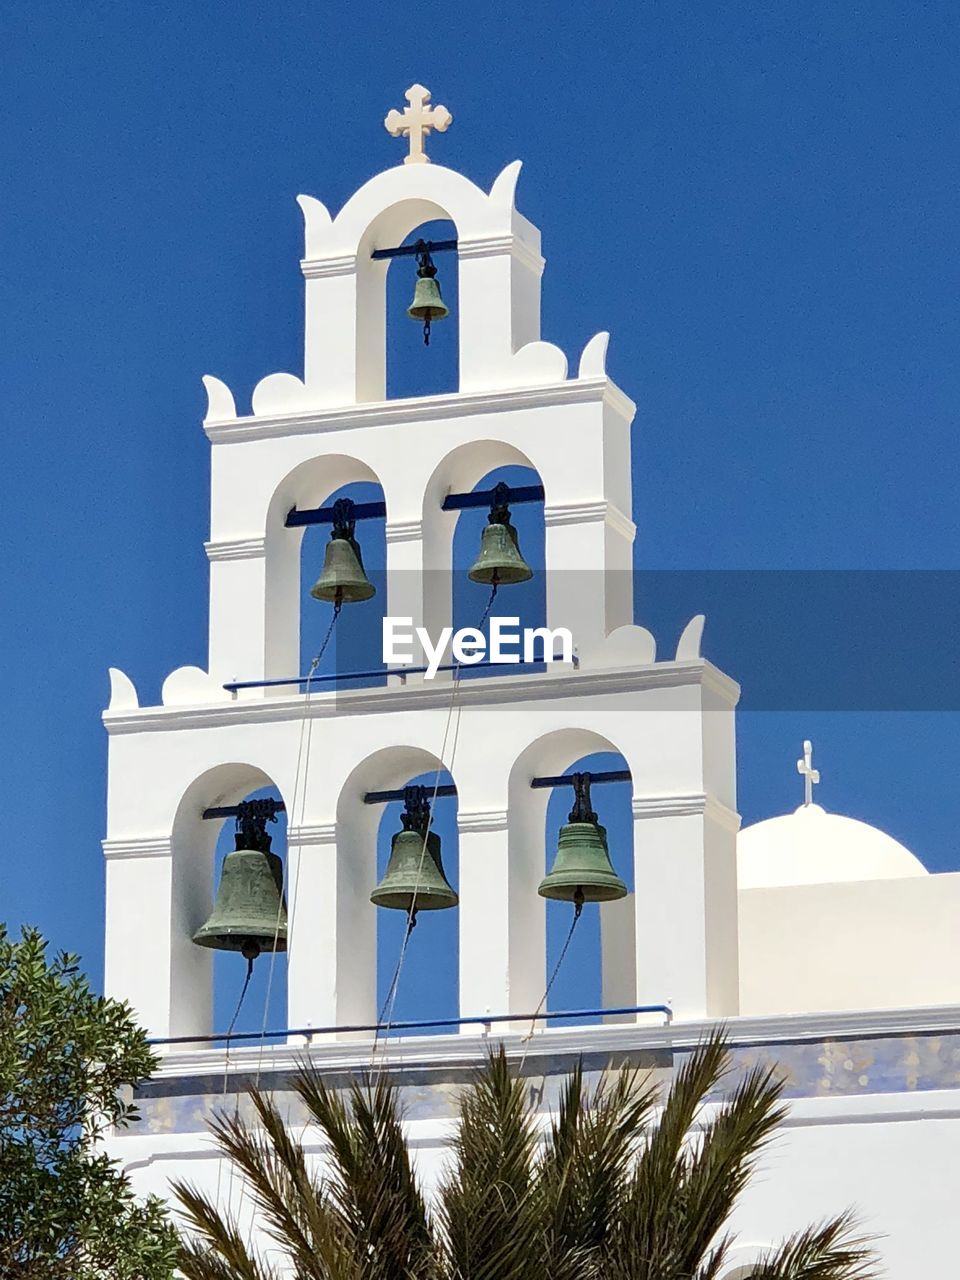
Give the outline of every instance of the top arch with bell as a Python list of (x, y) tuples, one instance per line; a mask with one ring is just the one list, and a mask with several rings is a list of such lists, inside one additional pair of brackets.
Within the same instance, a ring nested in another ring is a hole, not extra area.
[[(429, 220), (450, 219), (456, 228), (459, 288), (456, 322), (459, 327), (459, 392), (467, 393), (564, 383), (567, 379), (567, 357), (557, 346), (540, 341), (540, 290), (544, 264), (539, 231), (515, 207), (515, 193), (522, 162), (507, 164), (487, 193), (459, 172), (436, 164), (399, 165), (379, 173), (357, 191), (334, 218), (318, 199), (304, 194), (297, 198), (305, 221), (305, 248), (301, 266), (305, 281), (305, 345), (303, 378), (287, 372), (267, 375), (252, 392), (253, 417), (274, 417), (383, 401), (386, 394), (386, 277), (390, 261), (371, 257), (374, 250), (399, 246), (414, 228)], [(210, 400), (207, 423), (235, 419), (234, 396), (218, 379), (206, 378)], [(606, 335), (598, 335), (586, 345), (578, 377), (605, 377)]]

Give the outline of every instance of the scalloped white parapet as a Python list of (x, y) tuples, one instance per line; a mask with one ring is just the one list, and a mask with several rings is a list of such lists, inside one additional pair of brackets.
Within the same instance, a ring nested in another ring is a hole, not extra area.
[(587, 647), (580, 656), (580, 668), (626, 668), (641, 665), (649, 665), (656, 662), (656, 640), (652, 633), (642, 626), (628, 624), (613, 631), (600, 643)]
[(694, 616), (686, 625), (679, 639), (676, 651), (676, 661), (692, 661), (701, 659), (701, 645), (706, 615), (700, 614)]
[(208, 401), (208, 406), (204, 421), (209, 422), (227, 420), (233, 420), (236, 416), (236, 409), (234, 397), (228, 386), (222, 380), (210, 375), (204, 375), (202, 381), (207, 393)]
[(185, 666), (174, 670), (168, 675), (162, 687), (161, 700), (163, 706), (201, 705), (230, 700), (230, 694), (222, 687), (222, 683), (213, 678), (205, 671), (195, 666)]
[(301, 379), (290, 373), (278, 372), (266, 376), (257, 384), (252, 397), (252, 410), (254, 415), (265, 416), (274, 416), (302, 412), (312, 407), (312, 397)]
[(578, 371), (578, 379), (599, 378), (606, 378), (606, 358), (609, 341), (609, 332), (601, 331), (588, 341), (581, 355)]
[[(540, 280), (543, 268), (539, 232), (514, 206), (521, 161), (508, 163), (487, 193), (460, 173), (438, 165), (397, 166), (381, 172), (361, 187), (334, 217), (320, 200), (306, 194), (296, 197), (304, 219), (304, 258), (300, 264), (306, 280), (304, 377), (280, 370), (263, 377), (252, 394), (253, 416), (275, 417), (386, 400), (386, 275), (391, 261), (371, 258), (372, 250), (397, 245), (426, 220), (449, 219), (455, 224), (458, 243), (459, 302), (455, 319), (459, 329), (460, 391), (473, 392), (550, 385), (569, 379), (568, 360), (559, 347), (540, 339)], [(218, 377), (203, 377), (208, 396), (207, 424), (234, 420), (238, 414), (231, 391)], [(605, 379), (609, 334), (601, 331), (588, 341), (580, 356), (577, 379)], [(449, 265), (438, 259), (441, 281)], [(411, 260), (401, 259), (397, 271)]]
[(108, 671), (110, 682), (111, 692), (108, 710), (115, 711), (137, 709), (139, 705), (138, 695), (134, 684), (126, 674), (118, 668), (110, 667)]
[(524, 387), (548, 385), (566, 380), (568, 368), (567, 357), (560, 348), (550, 342), (536, 341), (525, 345), (513, 355), (503, 374), (500, 386), (505, 387), (513, 386)]

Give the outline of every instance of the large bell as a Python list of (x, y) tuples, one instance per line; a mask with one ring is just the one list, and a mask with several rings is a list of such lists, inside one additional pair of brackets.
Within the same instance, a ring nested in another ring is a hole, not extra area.
[(403, 829), (393, 836), (390, 856), (384, 876), (371, 894), (371, 901), (378, 906), (406, 911), (437, 910), (458, 906), (458, 896), (446, 879), (442, 866), (440, 837), (428, 828), (429, 812), (423, 788), (410, 788), (420, 795), (408, 800), (402, 817)]
[(508, 503), (510, 489), (502, 480), (494, 488), (487, 525), (483, 529), (478, 556), (468, 572), (468, 577), (473, 581), (492, 586), (506, 585), (528, 581), (533, 575), (533, 571), (523, 558), (519, 548), (517, 531), (511, 524)]
[(424, 242), (420, 241), (418, 245), (418, 269), (413, 302), (407, 310), (408, 316), (424, 323), (424, 343), (429, 346), (430, 330), (433, 321), (445, 318), (450, 314), (442, 298), (439, 283), (436, 278), (437, 271)]
[(281, 859), (270, 851), (270, 837), (263, 832), (258, 842), (266, 847), (247, 847), (252, 843), (247, 832), (237, 831), (236, 849), (224, 858), (219, 886), (212, 912), (206, 922), (193, 936), (193, 941), (200, 946), (228, 951), (239, 951), (249, 960), (253, 960), (263, 951), (286, 951), (287, 917), (283, 894), (283, 872)]
[(334, 505), (334, 524), (330, 540), (326, 546), (323, 570), (310, 592), (314, 598), (338, 605), (366, 601), (375, 595), (375, 588), (365, 574), (359, 545), (354, 536), (354, 522), (350, 514), (352, 503), (341, 498)]
[(577, 774), (574, 782), (577, 798), (567, 823), (560, 829), (557, 853), (553, 868), (540, 884), (538, 893), (546, 898), (577, 903), (610, 901), (626, 896), (628, 887), (613, 869), (608, 852), (606, 829), (597, 822), (597, 815), (590, 809), (589, 788), (589, 775)]

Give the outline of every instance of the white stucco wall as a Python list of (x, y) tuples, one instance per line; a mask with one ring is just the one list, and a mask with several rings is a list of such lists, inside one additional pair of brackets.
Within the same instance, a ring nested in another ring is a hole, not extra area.
[(960, 872), (904, 879), (836, 883), (742, 890), (739, 895), (740, 960), (740, 1012), (751, 1015), (831, 1010), (856, 1010), (946, 1004), (960, 1000)]

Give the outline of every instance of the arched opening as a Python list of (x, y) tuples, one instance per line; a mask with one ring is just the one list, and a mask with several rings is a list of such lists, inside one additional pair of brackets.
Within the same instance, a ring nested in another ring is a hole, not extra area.
[[(375, 1022), (384, 1014), (392, 1022), (457, 1016), (458, 909), (419, 910), (418, 921), (404, 949), (407, 910), (372, 905), (371, 896), (386, 872), (392, 838), (401, 827), (402, 804), (398, 801), (367, 803), (366, 797), (375, 792), (400, 792), (409, 785), (425, 786), (428, 802), (436, 785), (449, 785), (452, 780), (434, 753), (421, 747), (396, 745), (376, 751), (351, 770), (340, 791), (337, 803), (336, 836), (336, 872), (338, 887), (338, 920), (335, 965), (331, 967), (337, 991), (338, 1022)], [(458, 883), (457, 797), (446, 795), (432, 804), (432, 829), (440, 838), (444, 874), (455, 891)], [(396, 978), (396, 997), (387, 1000)]]
[[(481, 628), (487, 637), (489, 655), (490, 616), (518, 618), (520, 636), (525, 628), (543, 628), (546, 617), (546, 603), (543, 502), (529, 502), (510, 505), (510, 520), (517, 533), (517, 543), (523, 559), (533, 572), (532, 578), (524, 582), (500, 585), (493, 596), (491, 586), (472, 581), (467, 574), (479, 554), (484, 529), (488, 522), (488, 506), (468, 508), (460, 512), (457, 518), (452, 551), (453, 585), (452, 625), (455, 631), (466, 627)], [(514, 464), (497, 467), (480, 478), (469, 492), (493, 490), (499, 482), (515, 488), (540, 485), (539, 477), (533, 468)], [(491, 667), (478, 664), (475, 668), (464, 664), (460, 671), (462, 677), (513, 674), (520, 668), (512, 664)], [(521, 668), (527, 672), (543, 669), (540, 663)], [(537, 658), (543, 655), (543, 640), (536, 649)], [(523, 645), (516, 649), (520, 660), (524, 658)]]
[[(335, 498), (342, 496), (361, 501), (384, 501), (378, 477), (368, 465), (350, 456), (333, 454), (309, 459), (290, 472), (275, 490), (267, 513), (265, 543), (265, 678), (283, 679), (306, 673), (323, 640), (332, 615), (332, 605), (314, 599), (309, 595), (321, 572), (333, 524), (287, 525), (288, 514), (332, 507)], [(385, 553), (385, 522), (383, 517), (356, 521), (355, 535), (362, 548), (364, 568), (377, 590), (369, 603), (344, 605), (335, 633), (343, 622), (352, 635), (366, 637), (368, 629), (375, 633), (371, 648), (379, 660), (380, 619), (386, 606), (384, 579)], [(331, 636), (330, 661), (335, 662), (336, 646)], [(325, 665), (326, 674), (336, 674), (336, 666)], [(350, 660), (349, 669), (362, 669)], [(356, 615), (350, 623), (348, 613)]]
[[(173, 965), (171, 988), (176, 1002), (171, 1022), (172, 1034), (202, 1034), (226, 1032), (235, 1016), (234, 1031), (259, 1032), (287, 1027), (286, 956), (283, 951), (271, 951), (272, 935), (281, 928), (283, 919), (269, 911), (265, 931), (271, 938), (254, 961), (252, 977), (238, 1013), (237, 1008), (248, 965), (241, 953), (195, 944), (194, 935), (209, 921), (220, 888), (224, 858), (235, 846), (236, 819), (229, 817), (203, 818), (208, 810), (234, 807), (247, 800), (269, 799), (282, 803), (284, 798), (263, 770), (243, 763), (230, 763), (210, 769), (188, 787), (178, 807), (172, 830), (173, 872), (171, 921)], [(286, 890), (286, 815), (282, 808), (267, 826), (272, 851), (280, 858)]]
[[(386, 610), (386, 564), (385, 515), (357, 520), (354, 537), (360, 549), (363, 570), (376, 594), (364, 601), (344, 603), (334, 626), (334, 604), (314, 598), (311, 593), (323, 569), (333, 526), (329, 524), (310, 525), (305, 528), (300, 551), (300, 651), (299, 672), (306, 675), (313, 669), (314, 659), (321, 658), (313, 674), (331, 679), (312, 685), (315, 691), (361, 687), (384, 682), (385, 677), (376, 674), (382, 667), (382, 619)], [(383, 491), (377, 483), (360, 481), (342, 486), (322, 501), (325, 507), (333, 506), (339, 499), (346, 498), (356, 505), (383, 502)]]
[[(423, 622), (432, 638), (438, 636), (446, 625), (477, 626), (490, 598), (490, 588), (469, 581), (467, 574), (478, 553), (490, 506), (445, 511), (444, 502), (449, 494), (469, 494), (491, 488), (501, 478), (508, 484), (535, 485), (541, 481), (533, 461), (514, 446), (500, 439), (477, 440), (457, 447), (444, 457), (425, 486), (422, 515), (423, 549)], [(495, 604), (498, 616), (527, 616), (540, 626), (545, 615), (545, 595), (543, 502), (515, 503), (510, 509), (522, 554), (534, 572), (530, 582), (501, 587)]]
[[(225, 1032), (232, 1024), (234, 1032), (283, 1031), (287, 1026), (287, 949), (272, 951), (265, 949), (254, 961), (250, 982), (239, 1005), (248, 963), (238, 952), (213, 950), (213, 1027), (215, 1032)], [(215, 902), (225, 858), (235, 847), (235, 819), (224, 819), (221, 823), (216, 845), (211, 891), (211, 903)], [(286, 895), (287, 878), (286, 839), (287, 815), (281, 810), (267, 828), (271, 841), (271, 852), (279, 856), (283, 865), (283, 881)], [(268, 786), (243, 795), (242, 801), (261, 799), (281, 800), (276, 787)], [(282, 927), (279, 912), (273, 927), (275, 933)]]
[[(447, 318), (431, 321), (428, 345), (424, 343), (423, 324), (406, 315), (413, 300), (417, 278), (417, 257), (403, 256), (390, 261), (387, 273), (386, 294), (386, 337), (387, 399), (456, 392), (459, 385), (459, 344), (458, 329), (459, 301), (457, 252), (453, 251), (437, 251), (431, 255), (443, 301), (449, 312)], [(437, 219), (422, 223), (403, 238), (403, 245), (415, 245), (419, 239), (434, 243), (457, 239), (456, 226), (449, 220)]]
[[(380, 908), (377, 912), (377, 1006), (390, 1023), (458, 1017), (459, 911), (454, 908), (418, 912), (417, 923), (404, 948), (408, 914), (401, 910)], [(431, 830), (440, 838), (443, 873), (453, 889), (459, 892), (459, 868), (456, 796), (438, 797), (432, 805)], [(377, 883), (387, 871), (393, 835), (401, 829), (402, 801), (393, 801), (385, 805), (377, 836)], [(447, 770), (433, 770), (411, 777), (404, 785), (423, 786), (431, 797), (435, 786), (453, 783)], [(454, 1033), (455, 1027), (403, 1032), (408, 1035)]]
[[(534, 1007), (552, 977), (546, 1003), (547, 1011), (634, 1006), (636, 986), (633, 929), (632, 786), (630, 782), (594, 784), (590, 800), (600, 825), (605, 826), (612, 869), (627, 886), (628, 896), (615, 901), (586, 903), (575, 926), (575, 903), (537, 897), (538, 885), (554, 867), (560, 829), (567, 821), (576, 797), (572, 784), (542, 789), (531, 785), (536, 778), (570, 776), (576, 772), (604, 772), (628, 768), (612, 741), (592, 730), (569, 727), (551, 732), (529, 744), (516, 759), (510, 771), (508, 827), (511, 893), (521, 895), (524, 903), (522, 935), (517, 938), (518, 954), (523, 956), (524, 975), (536, 976), (537, 991), (530, 1008)], [(598, 1022), (597, 1016), (568, 1021)]]
[[(586, 902), (571, 935), (573, 908), (571, 903), (548, 900), (546, 911), (547, 973), (553, 975), (569, 934), (571, 940), (547, 999), (547, 1010), (596, 1010), (620, 1003), (610, 997), (616, 989), (610, 969), (622, 959), (616, 934), (630, 919), (620, 919), (633, 909), (628, 899), (607, 903)], [(633, 823), (631, 807), (632, 785), (631, 781), (593, 785), (591, 799), (599, 824), (606, 829), (611, 863), (631, 894), (634, 888), (633, 865)], [(567, 822), (575, 794), (570, 786), (554, 788), (546, 807), (545, 868), (548, 873), (554, 861), (561, 826)], [(628, 767), (620, 754), (607, 751), (583, 756), (563, 771), (565, 775), (622, 771)], [(562, 1025), (597, 1022), (596, 1015), (562, 1021)]]

